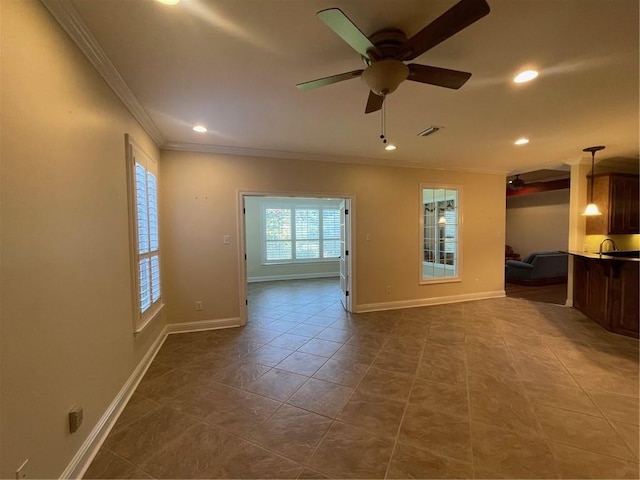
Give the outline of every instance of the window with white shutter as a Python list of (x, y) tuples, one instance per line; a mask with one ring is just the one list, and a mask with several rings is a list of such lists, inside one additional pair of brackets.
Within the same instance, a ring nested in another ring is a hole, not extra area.
[(127, 160), (130, 180), (130, 209), (131, 215), (132, 263), (135, 269), (133, 276), (135, 291), (134, 297), (135, 301), (134, 326), (136, 332), (140, 331), (149, 323), (162, 307), (160, 270), (160, 259), (158, 213), (158, 177), (157, 161), (140, 149), (127, 135), (128, 156)]
[(265, 201), (262, 206), (263, 224), (263, 263), (267, 264), (276, 263), (296, 263), (326, 261), (336, 261), (340, 254), (340, 214), (339, 207), (321, 200), (298, 198)]

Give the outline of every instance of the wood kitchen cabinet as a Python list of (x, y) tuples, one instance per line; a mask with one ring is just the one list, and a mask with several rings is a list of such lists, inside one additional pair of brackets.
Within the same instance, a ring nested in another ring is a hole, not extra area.
[(602, 216), (586, 217), (586, 235), (596, 234), (600, 235), (615, 234), (635, 234), (640, 233), (640, 212), (639, 203), (640, 187), (638, 175), (614, 173), (589, 176), (589, 187), (593, 180), (593, 200), (602, 212)]
[(639, 284), (640, 262), (588, 257), (573, 254), (573, 277), (574, 281), (573, 306), (606, 329), (612, 332), (634, 337), (639, 337)]

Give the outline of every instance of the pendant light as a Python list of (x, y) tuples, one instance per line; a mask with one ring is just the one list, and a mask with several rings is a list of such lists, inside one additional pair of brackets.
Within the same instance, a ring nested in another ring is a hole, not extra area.
[(593, 200), (594, 178), (595, 156), (595, 152), (602, 150), (606, 147), (604, 146), (594, 146), (583, 149), (584, 152), (590, 152), (592, 156), (591, 180), (590, 189), (590, 194), (589, 203), (582, 214), (584, 216), (595, 216), (602, 215), (597, 206)]

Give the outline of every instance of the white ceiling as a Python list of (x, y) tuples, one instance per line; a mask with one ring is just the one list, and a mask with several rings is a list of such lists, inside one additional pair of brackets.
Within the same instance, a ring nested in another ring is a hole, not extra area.
[[(387, 163), (440, 168), (516, 172), (555, 168), (584, 156), (584, 147), (601, 144), (608, 148), (597, 154), (600, 160), (613, 157), (638, 159), (639, 106), (639, 70), (638, 1), (632, 0), (488, 0), (492, 13), (418, 58), (413, 62), (473, 72), (470, 81), (458, 91), (407, 81), (387, 98), (387, 137), (399, 147), (395, 152), (384, 152), (380, 138), (380, 113), (364, 114), (368, 91), (358, 78), (310, 91), (298, 91), (295, 84), (364, 67), (357, 53), (316, 17), (316, 11), (337, 6), (367, 35), (383, 27), (400, 27), (410, 36), (455, 4), (456, 0), (184, 0), (172, 7), (149, 0), (71, 0), (79, 15), (164, 137), (165, 147), (196, 143), (204, 148), (353, 162)], [(536, 67), (541, 73), (536, 81), (516, 87), (510, 79), (525, 67)], [(445, 127), (437, 133), (424, 139), (415, 135), (429, 125)], [(196, 122), (206, 125), (210, 132), (199, 135), (190, 129)], [(531, 138), (529, 145), (517, 147), (512, 144), (520, 135)]]

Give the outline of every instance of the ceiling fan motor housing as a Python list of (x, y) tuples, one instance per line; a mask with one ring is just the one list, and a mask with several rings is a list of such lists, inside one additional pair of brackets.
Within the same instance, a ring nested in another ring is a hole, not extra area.
[(409, 68), (402, 61), (394, 60), (382, 60), (372, 64), (363, 71), (361, 75), (362, 79), (371, 91), (380, 96), (387, 95), (395, 91), (402, 82), (408, 78), (409, 74)]

